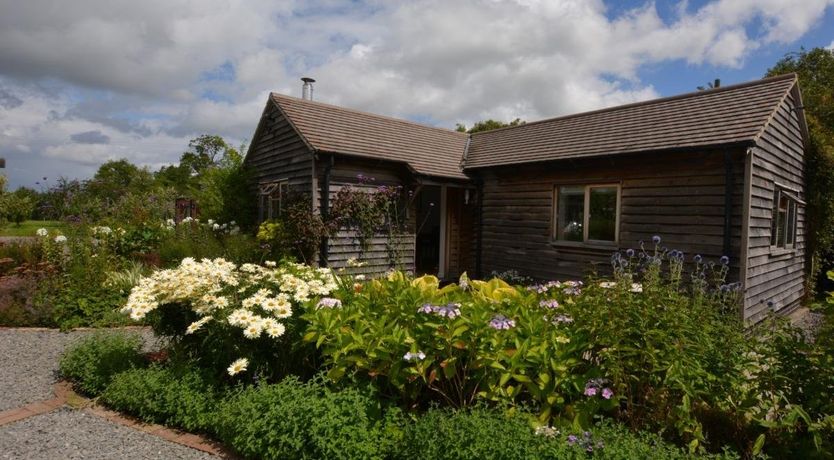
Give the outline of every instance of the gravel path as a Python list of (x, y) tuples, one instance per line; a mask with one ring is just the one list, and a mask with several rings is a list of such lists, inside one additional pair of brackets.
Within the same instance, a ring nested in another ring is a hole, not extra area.
[[(36, 330), (0, 329), (0, 402), (0, 411), (20, 407), (33, 402), (49, 399), (53, 397), (52, 385), (58, 380), (58, 362), (61, 355), (68, 345), (76, 342), (81, 338), (95, 332), (91, 331), (78, 331), (63, 333), (56, 330)], [(134, 330), (124, 331), (129, 334), (142, 334), (147, 344), (155, 343), (149, 330)]]
[(140, 459), (212, 459), (217, 457), (187, 447), (172, 443), (155, 436), (110, 422), (84, 412), (67, 409), (61, 409), (49, 413), (36, 416), (8, 425), (0, 426), (0, 459), (100, 459), (104, 460), (119, 459), (127, 460)]

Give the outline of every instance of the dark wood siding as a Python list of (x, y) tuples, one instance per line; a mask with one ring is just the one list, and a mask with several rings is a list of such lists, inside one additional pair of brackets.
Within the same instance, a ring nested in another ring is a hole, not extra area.
[(287, 179), (292, 191), (303, 193), (311, 193), (313, 189), (312, 181), (313, 177), (313, 155), (303, 140), (272, 102), (268, 102), (261, 124), (246, 158), (246, 164), (253, 170), (253, 180), (255, 184)]
[[(482, 269), (485, 274), (514, 269), (525, 275), (540, 279), (565, 279), (576, 278), (595, 270), (607, 272), (611, 253), (617, 248), (570, 247), (554, 244), (551, 240), (554, 188), (555, 184), (571, 184), (620, 183), (621, 189), (619, 248), (638, 248), (640, 241), (651, 241), (653, 235), (662, 236), (663, 246), (684, 251), (689, 259), (696, 253), (716, 261), (724, 254), (725, 164), (723, 151), (688, 153), (678, 152), (610, 157), (605, 159), (560, 162), (531, 167), (496, 168), (483, 171)], [(739, 279), (744, 167), (744, 151), (732, 151), (733, 173), (731, 235), (731, 279)]]
[[(408, 174), (403, 165), (385, 161), (366, 160), (342, 156), (336, 156), (330, 172), (330, 186), (329, 194), (331, 207), (338, 191), (346, 186), (370, 191), (381, 185), (403, 185), (408, 183)], [(361, 258), (367, 265), (359, 269), (352, 269), (351, 273), (364, 273), (372, 275), (384, 273), (392, 268), (392, 261), (389, 255), (389, 235), (379, 234), (374, 237), (368, 250), (362, 255), (353, 231), (342, 230), (328, 239), (328, 264), (334, 268), (344, 268), (349, 258)], [(415, 245), (413, 210), (408, 215), (405, 234), (399, 237), (398, 245), (401, 251), (400, 268), (409, 271), (414, 271), (414, 249)], [(322, 184), (324, 180), (325, 161), (318, 161), (317, 166), (317, 183)], [(369, 183), (363, 184), (358, 178), (360, 174), (373, 180)], [(318, 193), (318, 206), (321, 207), (321, 193)]]
[(805, 206), (799, 204), (797, 215), (797, 231), (795, 248), (791, 250), (771, 248), (771, 225), (775, 183), (797, 190), (800, 199), (804, 200), (804, 174), (803, 143), (799, 119), (794, 109), (796, 105), (793, 97), (789, 96), (779, 108), (752, 151), (749, 205), (748, 252), (747, 256), (744, 307), (744, 319), (750, 322), (757, 322), (770, 310), (767, 302), (772, 302), (772, 310), (788, 312), (798, 306), (805, 292), (804, 280), (805, 268)]

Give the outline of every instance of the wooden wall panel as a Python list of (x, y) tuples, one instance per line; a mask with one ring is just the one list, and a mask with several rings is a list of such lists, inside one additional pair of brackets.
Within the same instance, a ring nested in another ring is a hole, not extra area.
[[(540, 166), (483, 170), (483, 240), (482, 269), (485, 274), (513, 269), (537, 279), (572, 279), (594, 272), (609, 272), (610, 256), (615, 249), (638, 248), (640, 241), (651, 242), (653, 234), (663, 237), (663, 246), (684, 251), (690, 259), (695, 253), (716, 261), (723, 255), (724, 229), (725, 177), (724, 153), (720, 151), (650, 154), (591, 160), (554, 163)], [(556, 184), (621, 183), (620, 241), (618, 247), (570, 247), (554, 244), (550, 237), (553, 217), (553, 191)], [(733, 163), (731, 245), (731, 280), (739, 279), (744, 163), (744, 151), (734, 150), (731, 157)]]
[[(336, 194), (345, 186), (370, 191), (382, 185), (388, 186), (408, 184), (409, 178), (404, 166), (395, 163), (337, 156), (330, 173), (330, 183), (329, 198), (331, 207)], [(353, 231), (342, 230), (328, 239), (328, 265), (336, 269), (346, 268), (348, 259), (356, 258), (367, 264), (364, 267), (349, 269), (351, 273), (374, 275), (382, 274), (393, 268), (392, 261), (389, 252), (390, 242), (387, 234), (378, 234), (373, 238), (368, 249), (363, 254)], [(407, 215), (406, 232), (395, 240), (401, 255), (399, 268), (408, 271), (414, 271), (415, 228), (413, 208)], [(319, 161), (317, 167), (318, 184), (321, 184), (324, 178), (325, 161)], [(360, 175), (371, 181), (363, 184)], [(318, 196), (318, 206), (321, 207), (321, 196)]]
[(253, 173), (253, 180), (255, 184), (284, 179), (288, 180), (292, 191), (304, 193), (311, 193), (312, 189), (313, 165), (313, 155), (301, 138), (271, 101), (266, 107), (260, 131), (249, 151), (245, 161), (246, 165), (250, 167)]
[(789, 96), (780, 107), (753, 150), (748, 251), (747, 260), (747, 278), (745, 284), (744, 319), (755, 323), (770, 311), (787, 313), (798, 307), (805, 294), (805, 249), (806, 245), (805, 224), (805, 207), (800, 205), (797, 214), (797, 234), (795, 248), (791, 250), (771, 248), (771, 229), (774, 188), (776, 183), (799, 190), (800, 199), (804, 199), (804, 150), (799, 120), (795, 110), (795, 100)]

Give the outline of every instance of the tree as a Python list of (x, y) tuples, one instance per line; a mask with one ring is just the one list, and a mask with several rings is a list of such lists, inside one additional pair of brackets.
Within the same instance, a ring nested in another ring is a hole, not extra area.
[(152, 186), (153, 178), (152, 174), (145, 168), (141, 168), (131, 163), (125, 159), (107, 161), (100, 166), (93, 178), (86, 185), (87, 191), (93, 195), (98, 197), (106, 201), (114, 199), (124, 193), (130, 191), (141, 191), (146, 190)]
[(809, 239), (808, 253), (811, 257), (809, 270), (811, 277), (808, 283), (813, 283), (817, 277), (831, 267), (834, 260), (834, 51), (821, 48), (815, 48), (808, 51), (802, 49), (798, 52), (789, 53), (768, 70), (767, 76), (773, 76), (792, 72), (797, 73), (802, 94), (805, 113), (809, 129), (810, 141), (806, 151), (807, 223)]
[[(215, 159), (212, 166), (205, 169), (199, 177), (194, 196), (199, 204), (203, 216), (222, 222), (229, 222), (233, 220), (241, 226), (245, 228), (254, 224), (256, 198), (252, 192), (249, 173), (243, 162), (243, 155), (236, 149), (227, 146), (220, 158)], [(240, 151), (245, 149), (241, 146)]]
[(189, 141), (188, 150), (182, 154), (178, 165), (164, 166), (156, 174), (157, 184), (173, 187), (182, 196), (193, 196), (198, 192), (202, 175), (223, 160), (233, 148), (229, 146), (221, 136), (205, 134)]
[(465, 125), (460, 123), (456, 124), (456, 131), (470, 133), (474, 133), (492, 130), (500, 128), (521, 125), (527, 123), (519, 118), (517, 118), (507, 123), (491, 119), (479, 121), (474, 124), (471, 128), (467, 129)]
[(3, 217), (7, 220), (14, 223), (18, 226), (23, 222), (29, 219), (34, 211), (35, 203), (26, 194), (14, 192), (15, 193), (4, 193), (0, 199), (0, 209), (2, 209)]

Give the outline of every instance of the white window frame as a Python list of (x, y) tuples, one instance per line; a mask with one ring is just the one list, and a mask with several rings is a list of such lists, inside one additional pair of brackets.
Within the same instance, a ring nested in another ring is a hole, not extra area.
[[(798, 218), (800, 206), (806, 204), (797, 197), (796, 190), (774, 182), (774, 188), (772, 208), (771, 226), (770, 247), (777, 250), (782, 249), (791, 250), (795, 248), (796, 244), (798, 228)], [(777, 239), (778, 232), (777, 230), (779, 210), (779, 204), (783, 196), (787, 198), (788, 202), (788, 207), (785, 212), (787, 218), (781, 224), (781, 229), (784, 235), (784, 241), (781, 245)], [(792, 240), (788, 244), (788, 235), (792, 235)], [(793, 207), (793, 213), (790, 212)]]
[[(284, 200), (288, 192), (289, 186), (288, 178), (279, 180), (266, 183), (260, 183), (259, 188), (258, 202), (259, 208), (259, 215), (262, 221), (271, 220), (277, 218), (282, 212), (284, 204)], [(273, 202), (278, 201), (278, 209), (276, 214), (274, 211)], [(274, 195), (277, 190), (278, 195), (277, 200)]]
[[(622, 208), (621, 187), (620, 183), (561, 183), (553, 185), (553, 206), (551, 224), (551, 240), (554, 244), (579, 246), (592, 245), (615, 246), (619, 244), (621, 208)], [(616, 188), (615, 236), (615, 240), (595, 240), (589, 239), (590, 205), (590, 191), (594, 188)], [(583, 187), (584, 191), (583, 226), (583, 241), (572, 241), (559, 239), (559, 191), (560, 187)]]

